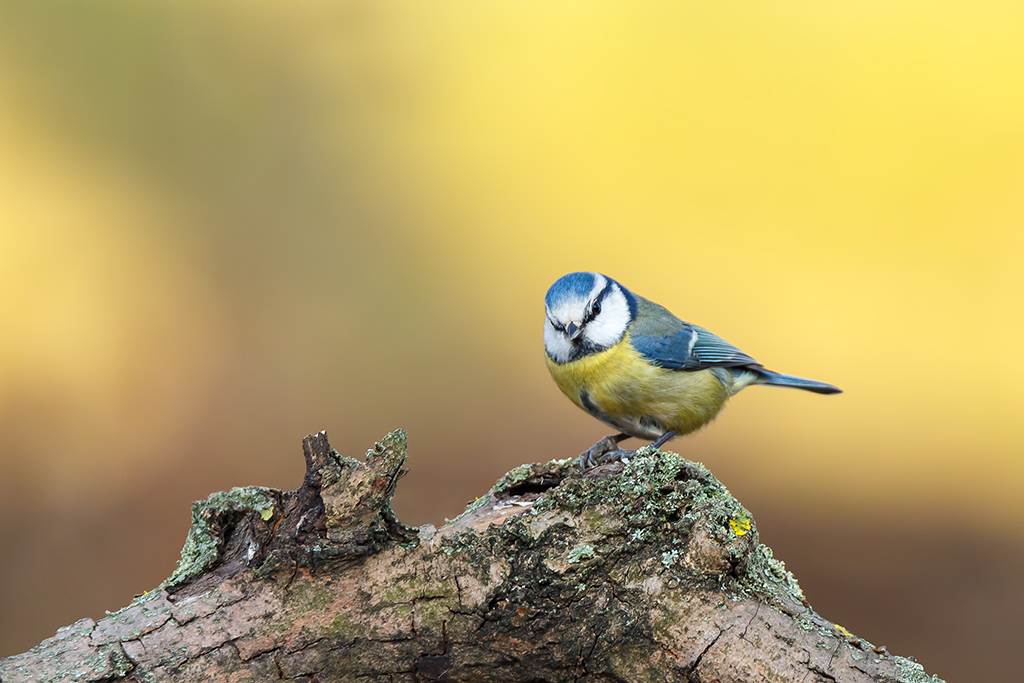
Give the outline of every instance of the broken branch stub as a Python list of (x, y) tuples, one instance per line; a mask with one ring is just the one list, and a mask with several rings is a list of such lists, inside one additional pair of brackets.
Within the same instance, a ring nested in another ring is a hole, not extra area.
[(441, 529), (408, 527), (397, 520), (389, 503), (406, 458), (406, 438), (401, 429), (382, 439), (362, 462), (337, 455), (322, 432), (304, 439), (307, 473), (300, 489), (290, 492), (252, 487), (215, 495), (193, 507), (193, 523), (178, 570), (160, 588), (97, 623), (85, 619), (24, 654), (0, 661), (1, 683), (28, 681), (384, 680), (405, 681), (837, 681), (938, 682), (913, 661), (891, 655), (817, 615), (806, 602), (795, 579), (759, 540), (752, 517), (705, 468), (671, 453), (643, 449), (630, 462), (605, 465), (582, 474), (570, 459), (518, 467)]
[[(408, 471), (403, 468), (406, 458), (407, 437), (403, 430), (395, 430), (367, 452), (365, 463), (341, 456), (330, 448), (325, 431), (306, 438), (303, 444), (307, 459), (307, 479), (319, 480), (320, 494), (324, 510), (327, 541), (333, 546), (332, 552), (341, 557), (365, 555), (378, 551), (391, 543), (408, 543), (416, 539), (416, 529), (398, 521), (389, 504), (398, 479)], [(311, 463), (316, 469), (311, 477), (308, 473)]]

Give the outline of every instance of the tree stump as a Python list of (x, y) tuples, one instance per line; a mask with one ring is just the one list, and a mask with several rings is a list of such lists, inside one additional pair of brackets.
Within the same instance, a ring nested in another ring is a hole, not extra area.
[(940, 682), (914, 661), (890, 654), (814, 613), (794, 578), (759, 540), (753, 518), (705, 468), (673, 453), (641, 449), (633, 459), (581, 472), (572, 460), (524, 465), (510, 472), (443, 528), (405, 526), (393, 514), (389, 504), (406, 459), (406, 434), (398, 429), (368, 451), (365, 463), (338, 455), (323, 432), (304, 439), (307, 472), (301, 488), (290, 492), (252, 486), (214, 495), (193, 505), (193, 523), (176, 572), (162, 585), (100, 621), (82, 619), (26, 653), (0, 660), (0, 683), (155, 681), (469, 681), (692, 682), (735, 681)]

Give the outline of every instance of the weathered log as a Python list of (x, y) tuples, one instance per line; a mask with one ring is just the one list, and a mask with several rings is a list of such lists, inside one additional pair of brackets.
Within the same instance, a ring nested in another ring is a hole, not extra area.
[(441, 529), (408, 527), (397, 520), (389, 503), (406, 458), (406, 436), (400, 429), (382, 439), (361, 463), (331, 450), (324, 432), (304, 439), (307, 472), (301, 488), (291, 492), (252, 487), (217, 494), (193, 505), (193, 522), (177, 571), (158, 588), (98, 622), (82, 619), (26, 653), (0, 660), (0, 682), (77, 681), (599, 681), (816, 681), (939, 682), (914, 661), (890, 654), (816, 614), (806, 602), (796, 580), (759, 540), (753, 518), (706, 469), (673, 453), (641, 450), (632, 460), (580, 472), (572, 460), (520, 466)]

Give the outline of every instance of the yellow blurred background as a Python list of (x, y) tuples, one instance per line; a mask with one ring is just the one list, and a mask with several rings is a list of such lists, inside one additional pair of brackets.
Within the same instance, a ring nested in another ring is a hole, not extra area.
[(773, 369), (836, 383), (847, 392), (837, 398), (759, 388), (742, 393), (712, 427), (671, 447), (709, 467), (755, 515), (762, 535), (797, 575), (820, 613), (950, 679), (1018, 680), (1013, 645), (1024, 630), (1024, 355), (1024, 4), (1006, 2), (725, 3), (264, 1), (72, 3), (20, 0), (0, 4), (0, 657), (26, 649), (68, 622), (120, 607), (170, 574), (188, 526), (190, 501), (239, 484), (295, 488), (302, 478), (301, 437), (324, 428), (342, 454), (358, 455), (396, 425), (410, 430), (410, 472), (394, 504), (404, 522), (440, 524), (518, 463), (574, 455), (608, 431), (561, 396), (544, 370), (541, 333), (544, 290), (565, 271), (598, 270), (736, 344)]

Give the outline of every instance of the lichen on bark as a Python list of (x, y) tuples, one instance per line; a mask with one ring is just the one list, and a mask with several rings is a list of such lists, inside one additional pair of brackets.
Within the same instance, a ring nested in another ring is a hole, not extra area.
[(570, 459), (516, 467), (445, 526), (414, 529), (399, 522), (388, 504), (406, 460), (406, 436), (400, 429), (384, 438), (360, 461), (338, 455), (322, 432), (303, 441), (308, 473), (297, 491), (249, 488), (212, 496), (193, 507), (194, 524), (177, 571), (160, 588), (100, 622), (84, 620), (25, 654), (0, 661), (1, 683), (32, 681), (368, 680), (375, 681), (887, 681), (938, 682), (914, 662), (890, 654), (814, 613), (795, 579), (759, 540), (754, 518), (706, 468), (672, 453), (641, 449), (633, 459), (581, 472)]

